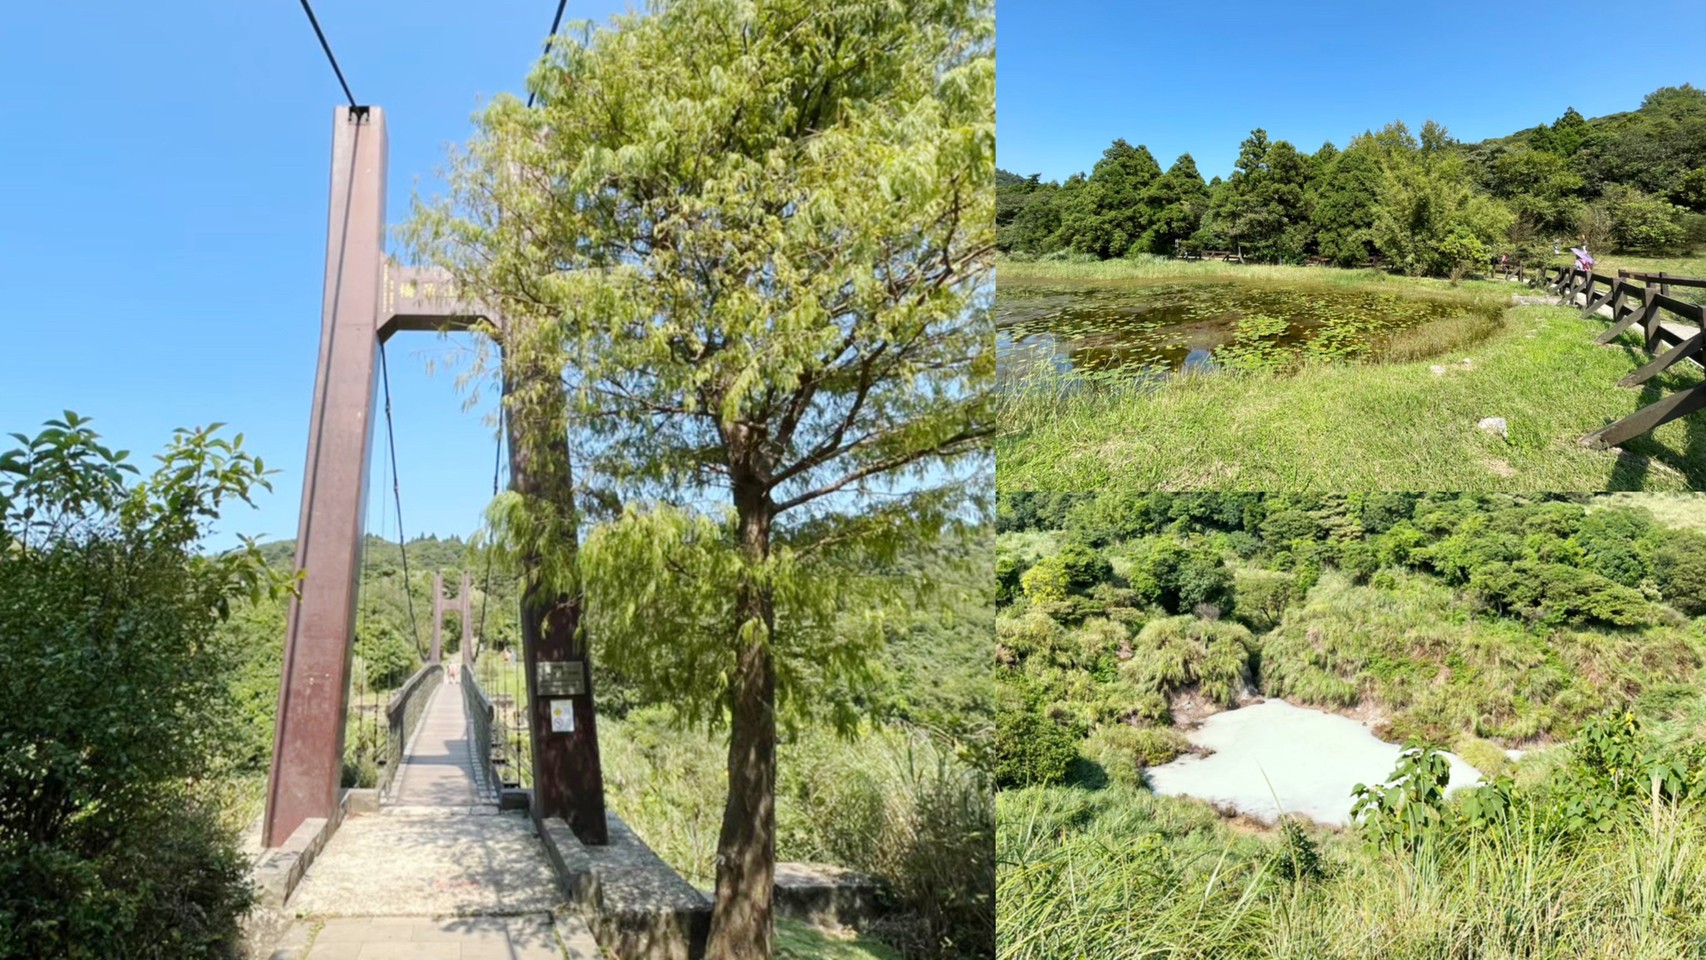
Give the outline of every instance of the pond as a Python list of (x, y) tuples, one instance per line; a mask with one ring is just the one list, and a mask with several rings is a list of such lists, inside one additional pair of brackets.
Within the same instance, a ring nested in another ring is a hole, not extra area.
[(1500, 309), (1455, 297), (1430, 297), (1320, 284), (1309, 285), (1218, 279), (1210, 281), (1017, 283), (999, 287), (996, 298), (997, 352), (1002, 381), (1070, 371), (1096, 379), (1165, 376), (1182, 369), (1282, 370), (1309, 360), (1346, 360), (1380, 356), (1403, 334), (1442, 320), (1469, 318), (1482, 337), (1496, 325)]
[[(1344, 825), (1350, 821), (1354, 785), (1384, 783), (1395, 766), (1403, 747), (1378, 739), (1365, 725), (1346, 717), (1294, 705), (1276, 698), (1261, 703), (1215, 714), (1188, 735), (1192, 743), (1213, 753), (1187, 756), (1147, 770), (1151, 786), (1157, 794), (1193, 796), (1269, 823), (1276, 821), (1279, 810), (1327, 824)], [(1448, 754), (1451, 778), (1448, 793), (1480, 782), (1481, 772), (1454, 755)]]

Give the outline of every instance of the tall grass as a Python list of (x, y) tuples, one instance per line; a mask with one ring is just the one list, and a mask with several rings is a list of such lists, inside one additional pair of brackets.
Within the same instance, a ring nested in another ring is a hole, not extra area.
[[(812, 730), (784, 745), (779, 761), (777, 811), (779, 859), (827, 862), (877, 875), (891, 883), (899, 909), (879, 928), (880, 935), (911, 957), (973, 958), (993, 955), (994, 869), (991, 854), (995, 813), (989, 780), (927, 737), (902, 729), (870, 730), (850, 741)], [(714, 880), (714, 859), (726, 788), (725, 745), (721, 739), (671, 727), (661, 709), (639, 710), (622, 720), (600, 720), (600, 744), (610, 805), (668, 862), (696, 885), (709, 886)]]
[(1200, 803), (1160, 799), (1136, 790), (1081, 791), (1053, 788), (1003, 793), (999, 799), (999, 956), (1004, 960), (1151, 958), (1257, 958), (1371, 960), (1557, 960), (1564, 958), (1678, 958), (1706, 956), (1706, 823), (1701, 810), (1656, 805), (1601, 835), (1543, 832), (1531, 816), (1517, 815), (1501, 829), (1404, 853), (1376, 851), (1351, 835), (1316, 833), (1327, 871), (1324, 880), (1285, 880), (1272, 868), (1282, 843), (1277, 836), (1253, 836), (1225, 827)]
[(1346, 287), (1375, 288), (1383, 291), (1492, 292), (1508, 294), (1512, 288), (1506, 281), (1468, 280), (1455, 284), (1443, 279), (1405, 277), (1380, 270), (1206, 261), (1182, 261), (1157, 258), (1087, 262), (1034, 260), (1028, 261), (999, 257), (996, 265), (998, 286), (1069, 281), (1135, 281), (1224, 278), (1296, 284), (1301, 283)]

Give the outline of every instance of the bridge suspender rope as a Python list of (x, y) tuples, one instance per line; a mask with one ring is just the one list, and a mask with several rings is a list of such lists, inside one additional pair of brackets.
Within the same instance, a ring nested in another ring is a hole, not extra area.
[[(541, 59), (549, 55), (554, 38), (559, 29), (566, 6), (567, 0), (559, 0), (551, 28), (544, 46), (544, 50)], [(533, 108), (535, 101), (535, 93), (530, 92), (527, 101), (527, 108)]]
[[(486, 553), (480, 616), (476, 633), (476, 644), (474, 653), (483, 652), (485, 645), (483, 629), (491, 597), (491, 584), (493, 569), (493, 556), (495, 549), (488, 519), (488, 535), (485, 548)], [(499, 402), (499, 415), (497, 435), (494, 457), (494, 468), (492, 486), (492, 496), (495, 500), (499, 492), (500, 476), (506, 428), (506, 412), (500, 395)]]
[(393, 485), (394, 500), (398, 522), (398, 539), (401, 557), (404, 590), (411, 631), (419, 657), (424, 661), (426, 656), (414, 611), (407, 559), (405, 530), (401, 508), (400, 489), (400, 479), (398, 474), (391, 401), (385, 345), (383, 340), (379, 346), (387, 437)]

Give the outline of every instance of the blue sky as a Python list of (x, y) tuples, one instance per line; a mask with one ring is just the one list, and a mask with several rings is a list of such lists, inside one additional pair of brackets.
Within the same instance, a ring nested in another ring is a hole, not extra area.
[[(161, 449), (174, 427), (226, 421), (279, 473), (257, 511), (231, 511), (214, 543), (232, 543), (236, 532), (294, 537), (319, 332), (332, 110), (343, 97), (296, 0), (182, 0), (167, 4), (17, 3), (7, 10), (0, 101), (0, 285), (9, 299), (0, 336), (0, 432), (29, 432), (67, 407), (92, 418), (107, 439), (142, 456)], [(448, 144), (466, 139), (475, 108), (500, 91), (520, 91), (551, 23), (553, 0), (389, 0), (318, 0), (314, 7), (358, 100), (386, 108), (390, 135), (390, 217), (402, 221), (413, 190), (434, 194)], [(405, 519), (410, 533), (471, 534), (490, 495), (494, 434), (483, 420), (492, 403), (465, 413), (451, 374), (427, 375), (427, 363), (454, 347), (429, 333), (400, 336), (389, 347)], [(628, 2), (570, 3), (566, 18), (603, 20)], [(369, 500), (373, 530), (390, 499), (376, 468)], [(375, 467), (386, 454), (381, 433), (375, 441)]]
[(1569, 0), (1384, 4), (1354, 2), (1088, 2), (1084, 0), (998, 0), (998, 165), (1013, 172), (1056, 180), (1090, 168), (1115, 137), (1147, 145), (1164, 167), (1189, 151), (1205, 177), (1229, 174), (1241, 142), (1255, 126), (1310, 153), (1328, 139), (1341, 146), (1355, 134), (1400, 118), (1415, 129), (1432, 117), (1462, 140), (1478, 140), (1550, 121), (1571, 104), (1588, 117), (1638, 108), (1644, 94), (1666, 85), (1706, 85), (1706, 62), (1693, 55), (1627, 57), (1629, 47), (1606, 40), (1605, 27), (1620, 26), (1622, 38), (1656, 42), (1706, 22), (1702, 0), (1665, 0), (1618, 6)]

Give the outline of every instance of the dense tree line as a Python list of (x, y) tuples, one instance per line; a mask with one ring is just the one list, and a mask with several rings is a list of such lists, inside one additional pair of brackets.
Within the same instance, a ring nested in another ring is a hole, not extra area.
[(1588, 120), (1572, 108), (1550, 123), (1482, 143), (1462, 144), (1431, 119), (1415, 134), (1401, 122), (1355, 136), (1342, 150), (1329, 142), (1310, 155), (1258, 128), (1242, 144), (1232, 174), (1205, 181), (1189, 153), (1178, 157), (1165, 171), (1146, 147), (1115, 139), (1087, 175), (1079, 173), (1057, 183), (997, 170), (997, 245), (1010, 255), (1100, 259), (1209, 250), (1240, 251), (1251, 260), (1298, 263), (1317, 257), (1348, 267), (1379, 258), (1408, 273), (1438, 275), (1462, 272), (1503, 254), (1530, 263), (1551, 255), (1554, 244), (1586, 243), (1591, 250), (1667, 251), (1706, 239), (1706, 92), (1687, 84), (1654, 91), (1636, 111)]

